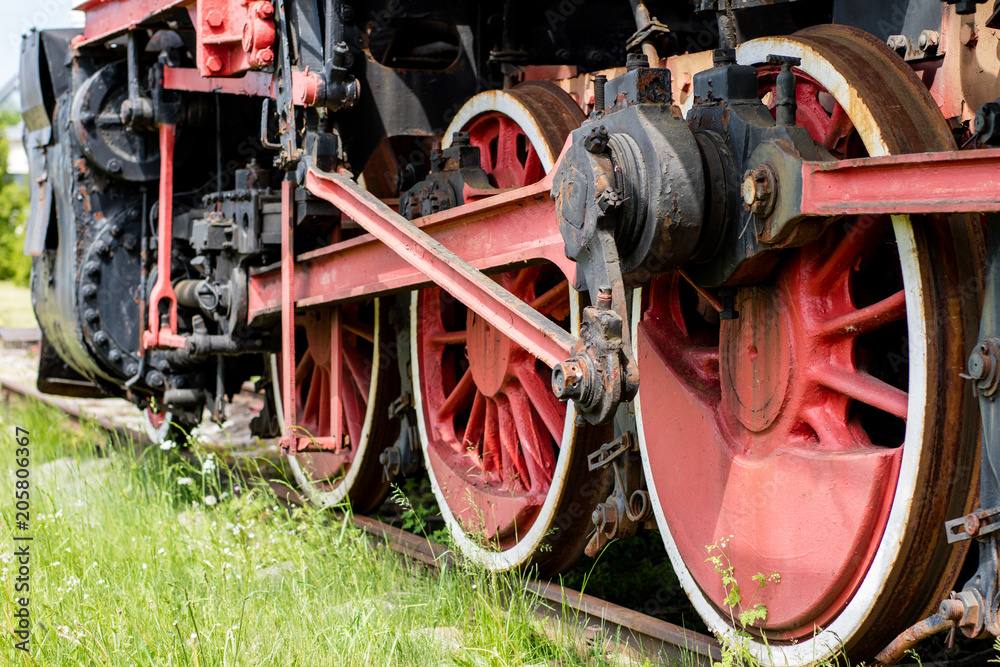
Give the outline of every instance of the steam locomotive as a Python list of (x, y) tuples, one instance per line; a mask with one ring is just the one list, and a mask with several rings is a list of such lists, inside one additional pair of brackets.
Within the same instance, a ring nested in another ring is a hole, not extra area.
[[(1000, 485), (995, 397), (1000, 383), (1000, 327), (992, 214), (1000, 210), (1000, 87), (1000, 9), (970, 0), (816, 0), (445, 2), (437, 0), (85, 0), (83, 30), (43, 30), (24, 37), (20, 77), (32, 199), (25, 251), (33, 257), (32, 297), (43, 336), (37, 386), (54, 395), (127, 398), (144, 412), (152, 438), (181, 438), (206, 415), (223, 421), (230, 398), (250, 379), (268, 399), (252, 430), (278, 438), (304, 494), (321, 506), (349, 501), (359, 514), (378, 508), (393, 481), (425, 466), (449, 529), (466, 556), (495, 571), (529, 566), (551, 575), (637, 531), (658, 530), (684, 591), (712, 632), (749, 631), (749, 648), (765, 665), (810, 665), (839, 652), (891, 662), (918, 639), (949, 628), (971, 637), (1000, 634), (997, 545)], [(779, 573), (758, 593), (767, 616), (742, 629), (705, 551), (720, 548), (740, 579)]]

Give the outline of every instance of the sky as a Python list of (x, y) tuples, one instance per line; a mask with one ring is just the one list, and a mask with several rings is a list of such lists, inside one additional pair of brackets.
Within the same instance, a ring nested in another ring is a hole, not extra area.
[(0, 0), (0, 88), (18, 73), (21, 35), (27, 32), (34, 26), (40, 29), (69, 27), (82, 24), (82, 14), (70, 11), (72, 7), (80, 4), (83, 0)]

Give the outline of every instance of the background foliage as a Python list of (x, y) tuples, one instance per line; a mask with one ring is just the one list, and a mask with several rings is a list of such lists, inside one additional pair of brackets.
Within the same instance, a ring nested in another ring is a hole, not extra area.
[(0, 114), (0, 281), (10, 281), (22, 285), (27, 285), (30, 271), (30, 259), (23, 254), (25, 227), (29, 206), (29, 193), (26, 185), (15, 181), (7, 171), (9, 147), (5, 129), (20, 122), (17, 112), (5, 111)]

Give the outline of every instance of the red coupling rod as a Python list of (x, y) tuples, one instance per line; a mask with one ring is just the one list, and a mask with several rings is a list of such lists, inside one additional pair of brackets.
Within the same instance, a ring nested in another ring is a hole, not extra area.
[(1000, 211), (1000, 149), (897, 155), (824, 162), (805, 162), (802, 166), (802, 185), (801, 210), (803, 214), (815, 216), (941, 213), (975, 213)]

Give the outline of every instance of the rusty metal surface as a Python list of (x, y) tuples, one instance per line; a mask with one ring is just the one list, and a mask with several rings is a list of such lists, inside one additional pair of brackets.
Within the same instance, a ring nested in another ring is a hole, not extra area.
[(913, 625), (899, 636), (875, 657), (881, 665), (893, 665), (906, 656), (906, 652), (925, 639), (933, 635), (955, 627), (956, 622), (963, 617), (964, 605), (958, 600), (945, 600), (941, 605), (938, 613)]

